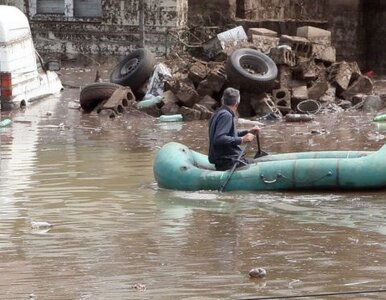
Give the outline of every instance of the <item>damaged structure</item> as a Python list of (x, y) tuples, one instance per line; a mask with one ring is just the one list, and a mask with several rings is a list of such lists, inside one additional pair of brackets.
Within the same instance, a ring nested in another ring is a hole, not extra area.
[(15, 5), (28, 14), (37, 50), (49, 52), (121, 55), (126, 52), (145, 45), (158, 53), (165, 54), (172, 50), (174, 42), (180, 39), (187, 27), (202, 26), (224, 26), (230, 24), (243, 25), (245, 30), (252, 27), (262, 27), (276, 31), (281, 35), (295, 35), (297, 27), (306, 26), (314, 26), (332, 31), (332, 44), (336, 47), (338, 60), (358, 61), (361, 69), (370, 69), (378, 73), (385, 73), (386, 64), (385, 53), (386, 25), (386, 3), (382, 0), (227, 0), (202, 1), (198, 0), (130, 0), (126, 1), (110, 0), (84, 0), (80, 1), (70, 0), (0, 0), (0, 4)]

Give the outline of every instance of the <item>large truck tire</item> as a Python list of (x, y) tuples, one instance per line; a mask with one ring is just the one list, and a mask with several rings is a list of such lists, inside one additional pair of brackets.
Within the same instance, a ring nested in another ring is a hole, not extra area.
[(278, 70), (274, 61), (268, 56), (256, 50), (252, 49), (243, 48), (234, 51), (228, 59), (226, 66), (226, 71), (230, 84), (235, 84), (245, 91), (259, 92), (270, 91), (273, 87), (278, 74)]
[(118, 84), (125, 86), (129, 86), (133, 92), (137, 91), (145, 82), (151, 75), (153, 71), (155, 63), (155, 59), (153, 54), (149, 50), (141, 48), (134, 51), (129, 54), (121, 61), (116, 65), (112, 72), (110, 76), (110, 82)]
[(80, 96), (80, 104), (82, 108), (85, 112), (90, 112), (101, 102), (111, 97), (111, 96), (117, 89), (121, 87), (121, 85), (112, 83), (105, 82), (107, 83), (96, 83), (90, 84), (81, 89)]

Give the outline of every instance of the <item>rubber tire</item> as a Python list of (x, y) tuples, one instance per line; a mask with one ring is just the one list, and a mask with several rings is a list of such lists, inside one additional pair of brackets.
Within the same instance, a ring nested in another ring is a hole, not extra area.
[[(253, 49), (243, 48), (234, 51), (228, 59), (226, 66), (226, 73), (231, 84), (235, 83), (242, 89), (246, 91), (252, 91), (257, 92), (270, 91), (273, 87), (278, 74), (278, 70), (276, 64), (270, 57), (259, 51)], [(252, 74), (246, 70), (245, 66), (249, 66), (254, 70), (258, 70), (260, 74)]]
[(86, 86), (81, 90), (80, 95), (80, 104), (82, 108), (85, 112), (90, 112), (101, 102), (111, 97), (115, 90), (121, 87), (121, 85), (107, 82), (108, 83), (94, 83)]
[[(129, 86), (134, 91), (138, 90), (152, 74), (155, 64), (155, 58), (153, 54), (146, 49), (142, 48), (136, 50), (132, 52), (116, 65), (112, 72), (110, 76), (110, 82), (118, 84), (125, 86)], [(124, 69), (129, 68), (128, 71)]]

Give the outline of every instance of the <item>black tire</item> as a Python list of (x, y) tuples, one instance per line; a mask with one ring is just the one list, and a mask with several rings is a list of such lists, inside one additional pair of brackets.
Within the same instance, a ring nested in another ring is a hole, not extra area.
[(115, 90), (121, 87), (121, 85), (112, 83), (95, 83), (88, 85), (83, 88), (80, 93), (80, 104), (82, 108), (85, 112), (90, 112), (101, 102), (111, 97)]
[(266, 55), (256, 50), (243, 48), (245, 49), (241, 49), (235, 50), (228, 59), (226, 66), (226, 73), (231, 84), (235, 83), (237, 85), (242, 89), (248, 91), (269, 91), (273, 88), (275, 80), (278, 74), (278, 70), (274, 61)]
[(152, 74), (155, 63), (155, 59), (152, 53), (146, 49), (137, 49), (128, 55), (120, 62), (116, 65), (112, 72), (110, 76), (110, 82), (126, 86), (130, 86), (133, 92), (135, 91), (144, 84), (144, 83), (150, 76)]

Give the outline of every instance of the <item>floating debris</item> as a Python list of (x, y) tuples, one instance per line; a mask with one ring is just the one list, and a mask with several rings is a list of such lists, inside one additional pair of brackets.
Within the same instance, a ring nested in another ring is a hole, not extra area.
[(12, 120), (10, 119), (3, 119), (5, 120), (1, 120), (0, 123), (0, 127), (6, 127), (12, 124)]
[(249, 271), (249, 276), (253, 278), (261, 278), (265, 277), (267, 273), (265, 269), (261, 268), (254, 268)]
[(145, 291), (146, 289), (146, 285), (141, 283), (134, 283), (136, 284), (132, 285), (132, 288), (140, 291)]
[(36, 221), (38, 222), (32, 221), (31, 220), (31, 225), (32, 233), (35, 234), (45, 234), (49, 231), (50, 231), (53, 226), (53, 224), (47, 222), (41, 221)]

